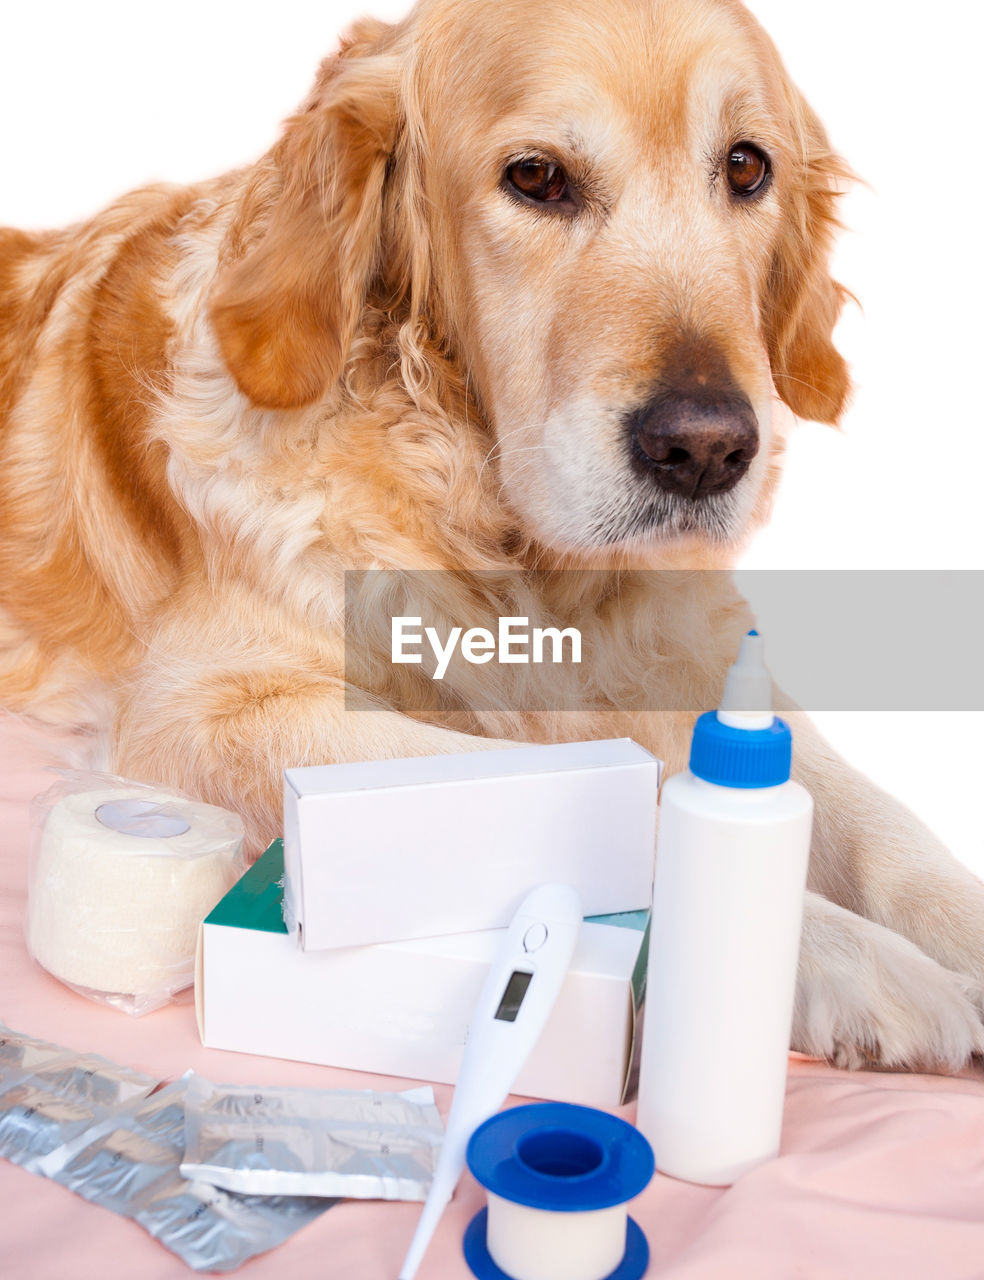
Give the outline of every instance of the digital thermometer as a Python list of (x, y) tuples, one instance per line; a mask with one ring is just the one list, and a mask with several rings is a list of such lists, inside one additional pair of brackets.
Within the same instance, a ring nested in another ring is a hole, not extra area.
[(400, 1280), (412, 1280), (463, 1169), (468, 1142), (476, 1128), (498, 1110), (540, 1036), (558, 996), (570, 964), (582, 920), (582, 904), (576, 891), (568, 885), (544, 884), (533, 890), (523, 901), (508, 928), (483, 987), (469, 1030), (446, 1131), (433, 1181), (412, 1242), (400, 1272)]

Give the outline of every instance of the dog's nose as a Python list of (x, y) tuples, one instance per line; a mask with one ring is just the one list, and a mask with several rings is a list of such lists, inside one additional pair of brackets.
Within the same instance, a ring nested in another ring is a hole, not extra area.
[(728, 491), (745, 475), (759, 448), (758, 425), (751, 404), (741, 395), (692, 395), (676, 392), (663, 392), (633, 413), (629, 422), (635, 461), (666, 492), (697, 498)]

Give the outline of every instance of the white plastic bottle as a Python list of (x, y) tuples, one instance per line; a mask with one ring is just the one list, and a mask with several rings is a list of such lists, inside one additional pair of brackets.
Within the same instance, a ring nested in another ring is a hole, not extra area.
[(653, 900), (637, 1125), (654, 1149), (658, 1171), (678, 1178), (711, 1185), (730, 1185), (741, 1173), (778, 1154), (813, 810), (810, 794), (789, 778), (792, 744), (789, 727), (771, 712), (771, 681), (763, 660), (761, 637), (753, 630), (743, 640), (736, 664), (730, 670), (720, 710), (700, 716), (694, 729), (689, 770), (669, 778), (663, 787)]

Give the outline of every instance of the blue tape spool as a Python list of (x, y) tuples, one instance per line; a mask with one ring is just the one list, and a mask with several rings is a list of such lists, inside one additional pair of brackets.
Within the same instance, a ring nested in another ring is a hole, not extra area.
[[(513, 1108), (490, 1118), (475, 1131), (467, 1147), (467, 1163), (476, 1180), (496, 1197), (530, 1208), (563, 1213), (591, 1212), (625, 1203), (644, 1190), (656, 1169), (651, 1148), (639, 1131), (619, 1118), (594, 1109), (562, 1103), (542, 1103)], [(490, 1256), (487, 1245), (487, 1209), (483, 1209), (468, 1226), (463, 1241), (465, 1259), (477, 1280), (517, 1280), (503, 1271)], [(648, 1266), (649, 1246), (639, 1225), (628, 1217), (625, 1252), (621, 1263), (607, 1276), (596, 1280), (640, 1280)]]

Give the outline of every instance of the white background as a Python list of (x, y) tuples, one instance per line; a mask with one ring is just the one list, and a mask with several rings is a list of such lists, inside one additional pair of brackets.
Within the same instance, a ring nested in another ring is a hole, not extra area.
[[(840, 433), (807, 423), (797, 430), (773, 523), (751, 548), (745, 565), (764, 568), (984, 568), (980, 493), (984, 479), (984, 419), (980, 400), (982, 157), (979, 52), (983, 30), (976, 0), (939, 0), (932, 6), (877, 0), (755, 0), (752, 4), (842, 153), (867, 183), (843, 202), (847, 231), (837, 252), (836, 272), (864, 305), (847, 311), (838, 341), (851, 363), (858, 389)], [(264, 6), (220, 0), (177, 0), (154, 6), (118, 0), (12, 6), (4, 21), (4, 74), (0, 81), (0, 223), (48, 227), (83, 217), (128, 188), (149, 180), (191, 181), (252, 160), (275, 138), (278, 124), (304, 97), (319, 59), (363, 6), (348, 0), (284, 0)], [(984, 714), (966, 712), (943, 715), (829, 713), (816, 717), (839, 748), (886, 787), (905, 798), (979, 874), (984, 874), (984, 839), (978, 819)], [(366, 9), (381, 17), (399, 16), (407, 6), (387, 0), (366, 0)], [(934, 620), (916, 615), (913, 624), (931, 630)]]

